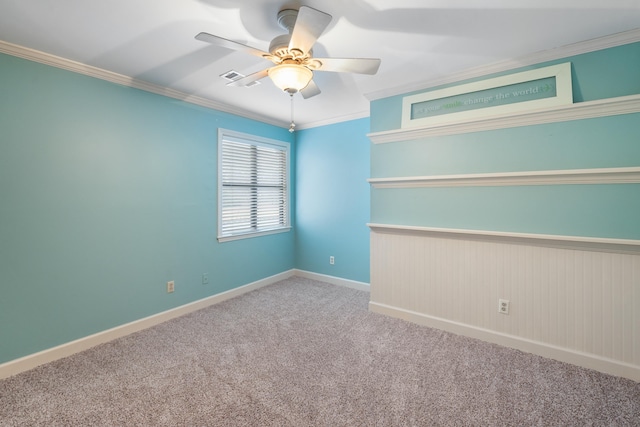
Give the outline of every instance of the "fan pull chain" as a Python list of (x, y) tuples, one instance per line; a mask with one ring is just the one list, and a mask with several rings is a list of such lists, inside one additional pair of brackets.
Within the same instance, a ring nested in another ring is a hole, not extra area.
[(291, 121), (289, 129), (290, 134), (291, 133), (293, 133), (295, 129), (294, 116), (294, 106), (293, 93), (290, 93), (291, 103)]

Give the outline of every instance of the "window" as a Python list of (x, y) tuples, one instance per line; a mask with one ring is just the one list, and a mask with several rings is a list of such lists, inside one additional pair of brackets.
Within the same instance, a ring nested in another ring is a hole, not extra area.
[(220, 242), (286, 231), (290, 229), (289, 216), (288, 172), (289, 168), (289, 145), (283, 142), (268, 139), (232, 131), (220, 129), (218, 135), (218, 238)]

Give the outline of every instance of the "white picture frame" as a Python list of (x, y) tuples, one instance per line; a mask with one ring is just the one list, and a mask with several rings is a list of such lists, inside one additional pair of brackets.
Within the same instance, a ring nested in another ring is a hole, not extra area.
[(571, 71), (571, 62), (560, 64), (437, 90), (403, 97), (401, 128), (430, 127), (475, 121), (492, 117), (503, 116), (573, 103)]

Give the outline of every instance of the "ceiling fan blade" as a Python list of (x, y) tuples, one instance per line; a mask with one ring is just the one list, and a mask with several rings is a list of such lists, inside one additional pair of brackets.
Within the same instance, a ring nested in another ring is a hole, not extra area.
[(269, 68), (262, 70), (257, 72), (233, 81), (227, 84), (227, 86), (246, 86), (256, 81), (268, 76), (268, 72)]
[(313, 68), (319, 71), (342, 72), (346, 72), (371, 75), (376, 74), (382, 61), (376, 58), (313, 58), (314, 63), (316, 61), (320, 63), (320, 66)]
[(217, 36), (205, 32), (201, 32), (195, 36), (196, 39), (202, 41), (210, 43), (221, 47), (251, 54), (266, 59), (270, 59), (272, 55), (271, 54), (249, 46), (236, 42)]
[(289, 46), (289, 50), (298, 50), (305, 54), (309, 51), (317, 39), (324, 31), (332, 19), (331, 15), (306, 6), (300, 6), (292, 33)]
[(317, 95), (321, 93), (320, 89), (318, 87), (312, 79), (305, 88), (303, 88), (300, 92), (304, 99), (308, 99), (309, 98)]

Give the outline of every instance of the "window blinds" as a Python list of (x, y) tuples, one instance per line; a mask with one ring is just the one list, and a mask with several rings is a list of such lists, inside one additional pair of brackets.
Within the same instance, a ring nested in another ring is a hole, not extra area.
[(220, 168), (220, 224), (219, 237), (224, 237), (263, 232), (288, 227), (287, 168), (287, 145), (271, 144), (224, 135), (219, 142)]

